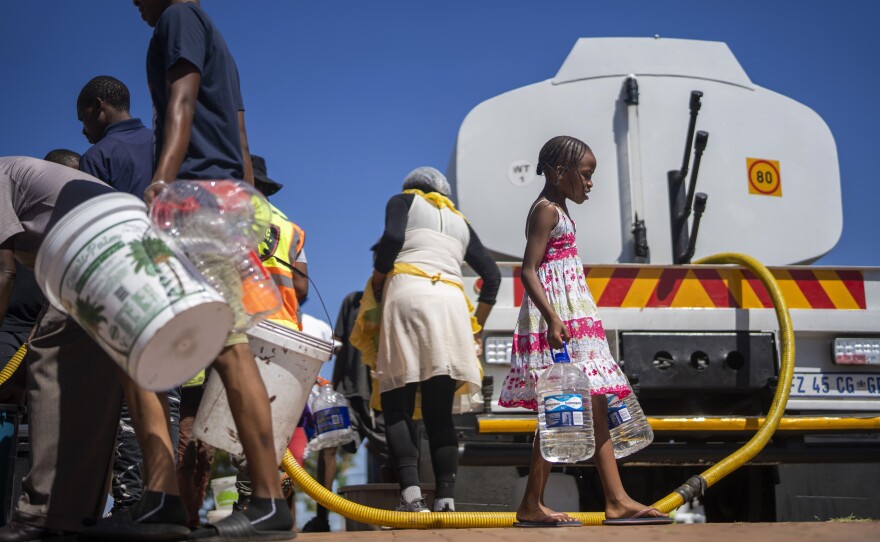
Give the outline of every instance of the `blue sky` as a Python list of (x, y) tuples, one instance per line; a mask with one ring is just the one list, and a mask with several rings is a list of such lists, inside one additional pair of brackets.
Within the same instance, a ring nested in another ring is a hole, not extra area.
[[(509, 0), (381, 1), (202, 1), (223, 33), (240, 67), (252, 151), (266, 157), (270, 176), (286, 185), (273, 201), (306, 230), (310, 270), (333, 321), (343, 296), (362, 287), (371, 269), (370, 247), (381, 233), (384, 204), (410, 170), (424, 164), (446, 169), (461, 121), (478, 103), (509, 90), (553, 77), (578, 37), (651, 36), (725, 41), (754, 83), (804, 103), (825, 119), (836, 139), (843, 187), (844, 227), (840, 243), (818, 264), (880, 266), (876, 219), (880, 196), (880, 160), (876, 132), (880, 119), (878, 64), (880, 1), (628, 1)], [(122, 0), (5, 2), (0, 20), (0, 64), (4, 73), (0, 96), (0, 155), (43, 155), (50, 149), (63, 146), (83, 153), (89, 146), (76, 119), (75, 99), (83, 84), (94, 75), (109, 74), (123, 80), (132, 91), (132, 113), (150, 124), (151, 108), (145, 80), (145, 54), (151, 31), (130, 1)], [(305, 309), (318, 317), (324, 315), (315, 294)]]

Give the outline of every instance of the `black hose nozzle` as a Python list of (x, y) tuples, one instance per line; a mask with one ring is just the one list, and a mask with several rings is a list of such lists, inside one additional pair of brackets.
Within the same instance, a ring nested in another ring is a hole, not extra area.
[(695, 252), (695, 248), (698, 235), (700, 222), (702, 215), (705, 210), (706, 204), (708, 198), (707, 194), (701, 192), (696, 194), (694, 205), (694, 219), (686, 253), (682, 257), (682, 263), (689, 263)]
[(696, 139), (694, 143), (694, 166), (691, 175), (689, 186), (686, 193), (686, 200), (685, 207), (682, 211), (682, 218), (685, 219), (690, 215), (693, 203), (695, 191), (702, 155), (707, 145), (709, 134), (703, 130), (696, 133)]
[(689, 106), (691, 113), (695, 113), (699, 111), (701, 107), (701, 99), (703, 95), (702, 91), (695, 90), (691, 92)]
[(627, 105), (639, 105), (639, 91), (637, 79), (633, 76), (628, 76), (624, 83), (624, 100)]
[(687, 175), (691, 150), (693, 143), (694, 133), (697, 116), (701, 106), (701, 99), (703, 95), (702, 91), (695, 90), (691, 92), (689, 106), (690, 112), (690, 116), (685, 148), (683, 157), (682, 166), (679, 171), (679, 178), (683, 180)]

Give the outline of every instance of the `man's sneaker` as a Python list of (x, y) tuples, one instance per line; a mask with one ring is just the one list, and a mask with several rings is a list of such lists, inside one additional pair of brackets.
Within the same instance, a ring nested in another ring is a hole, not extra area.
[(424, 498), (420, 498), (408, 503), (402, 497), (400, 503), (395, 509), (395, 511), (402, 512), (430, 513), (430, 510), (427, 506)]
[(454, 512), (455, 510), (447, 503), (443, 505), (443, 507), (439, 510), (435, 510), (435, 512)]
[(329, 524), (328, 519), (315, 516), (310, 520), (302, 527), (301, 532), (330, 532), (330, 528)]

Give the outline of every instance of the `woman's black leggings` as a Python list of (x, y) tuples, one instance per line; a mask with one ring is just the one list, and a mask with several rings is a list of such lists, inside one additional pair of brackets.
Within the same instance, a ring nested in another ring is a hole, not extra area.
[(418, 468), (419, 457), (418, 434), (412, 416), (414, 411), (416, 391), (421, 388), (421, 410), (428, 438), (436, 484), (436, 498), (452, 498), (458, 463), (458, 442), (452, 417), (452, 405), (457, 382), (444, 374), (419, 383), (413, 383), (381, 394), (381, 404), (386, 425), (386, 438), (397, 469), (401, 489), (419, 485)]

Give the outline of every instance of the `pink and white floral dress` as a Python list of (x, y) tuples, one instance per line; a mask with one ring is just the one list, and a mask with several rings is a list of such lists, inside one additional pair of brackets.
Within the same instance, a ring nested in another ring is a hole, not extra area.
[[(568, 351), (573, 364), (585, 372), (589, 379), (592, 395), (616, 393), (621, 399), (628, 396), (631, 390), (623, 373), (611, 355), (597, 307), (587, 286), (582, 263), (577, 252), (574, 222), (557, 206), (559, 219), (551, 234), (537, 274), (551, 305), (569, 331)], [(528, 295), (524, 294), (520, 312), (515, 326), (510, 369), (502, 388), (499, 404), (504, 407), (521, 407), (537, 410), (536, 382), (541, 373), (553, 364), (552, 352), (547, 341), (547, 323)]]

